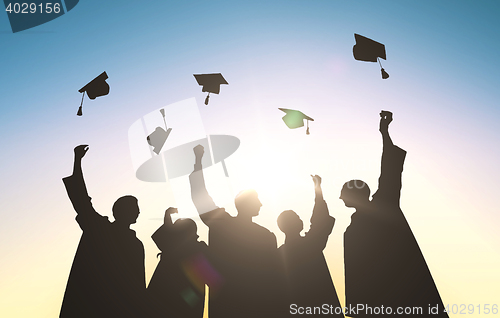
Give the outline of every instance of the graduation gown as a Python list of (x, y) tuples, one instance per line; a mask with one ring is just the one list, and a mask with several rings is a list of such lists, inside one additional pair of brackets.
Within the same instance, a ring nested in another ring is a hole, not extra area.
[[(321, 317), (325, 316), (344, 317), (341, 311), (341, 307), (323, 252), (334, 225), (335, 219), (329, 215), (328, 208), (324, 199), (316, 199), (316, 201), (311, 219), (311, 226), (309, 231), (305, 235), (294, 242), (287, 242), (278, 249), (283, 266), (284, 281), (285, 285), (284, 288), (287, 301), (287, 313), (285, 317), (296, 316), (290, 313), (289, 305), (294, 304), (300, 307), (319, 307), (323, 310), (323, 305), (326, 304), (327, 312), (318, 312), (316, 314), (308, 314), (307, 317)], [(331, 306), (338, 309), (338, 314), (330, 310)]]
[(83, 232), (77, 249), (68, 280), (60, 313), (60, 318), (91, 317), (144, 317), (145, 281), (144, 258), (144, 247), (133, 230), (121, 228), (110, 222), (107, 217), (102, 216), (95, 211), (88, 195), (82, 175), (73, 175), (63, 179), (68, 194), (77, 214), (76, 219)]
[(275, 318), (277, 310), (281, 309), (280, 287), (278, 277), (279, 270), (276, 238), (269, 230), (255, 223), (243, 222), (221, 210), (215, 210), (201, 215), (202, 220), (209, 226), (209, 248), (212, 261), (221, 278), (220, 283), (210, 287), (209, 316), (215, 318), (252, 317), (266, 317)]
[(202, 170), (195, 171), (190, 175), (191, 193), (194, 203), (202, 220), (209, 228), (209, 250), (211, 263), (214, 267), (216, 277), (209, 286), (209, 318), (247, 318), (263, 317), (276, 318), (279, 311), (283, 309), (281, 286), (279, 276), (279, 264), (276, 238), (274, 234), (267, 229), (255, 223), (244, 221), (227, 213), (224, 209), (218, 208), (208, 194), (206, 189)]
[(195, 318), (202, 318), (203, 314), (205, 298), (205, 284), (210, 284), (211, 274), (211, 266), (207, 258), (208, 252), (208, 247), (205, 242), (198, 242), (186, 241), (182, 234), (175, 231), (173, 224), (169, 226), (163, 225), (151, 236), (153, 240), (161, 251), (161, 258), (152, 277), (147, 290), (148, 296), (157, 312), (157, 317), (172, 317)]
[[(449, 317), (444, 311), (443, 304), (431, 274), (416, 240), (399, 205), (401, 185), (401, 177), (406, 151), (396, 146), (384, 146), (382, 157), (381, 175), (379, 179), (379, 187), (369, 205), (363, 209), (358, 209), (352, 216), (351, 222), (344, 235), (344, 248), (346, 299), (346, 307), (355, 307), (359, 304), (372, 308), (384, 306), (386, 315), (378, 312), (377, 317), (382, 316), (393, 317), (398, 307), (411, 307), (421, 308), (421, 312), (413, 314), (419, 317)], [(345, 314), (354, 317), (372, 316), (375, 314), (365, 310)], [(429, 314), (429, 309), (438, 306), (439, 314)], [(391, 313), (387, 312), (387, 307), (391, 308)]]

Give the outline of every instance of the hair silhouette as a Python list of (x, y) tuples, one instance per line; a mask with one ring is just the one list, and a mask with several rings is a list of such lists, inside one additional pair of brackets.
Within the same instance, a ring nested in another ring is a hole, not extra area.
[(251, 217), (258, 216), (259, 212), (262, 205), (259, 199), (258, 200), (258, 195), (256, 191), (251, 189), (241, 191), (236, 197), (235, 200), (235, 206), (238, 212), (238, 215)]
[(278, 218), (277, 222), (280, 229), (283, 232), (287, 235), (300, 235), (300, 233), (303, 229), (303, 223), (299, 216), (292, 210), (286, 210), (281, 213)]
[(344, 184), (341, 193), (340, 197), (344, 202), (346, 206), (351, 207), (357, 208), (362, 206), (366, 206), (369, 202), (370, 190), (368, 186), (364, 181), (358, 180), (350, 180)]

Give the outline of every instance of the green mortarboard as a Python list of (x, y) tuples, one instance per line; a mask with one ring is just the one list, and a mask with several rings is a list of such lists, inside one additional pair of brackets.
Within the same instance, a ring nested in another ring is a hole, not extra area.
[(307, 120), (307, 127), (306, 134), (310, 134), (309, 133), (308, 121), (314, 121), (314, 119), (306, 115), (300, 111), (282, 108), (277, 108), (280, 110), (286, 113), (286, 115), (282, 118), (285, 123), (289, 128), (293, 129), (298, 128), (304, 126), (304, 120)]

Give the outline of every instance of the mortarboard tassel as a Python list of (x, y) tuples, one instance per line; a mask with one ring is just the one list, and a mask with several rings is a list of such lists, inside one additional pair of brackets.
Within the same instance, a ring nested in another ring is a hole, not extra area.
[(307, 123), (306, 135), (309, 135), (310, 134), (309, 129), (309, 128), (308, 124), (309, 120), (306, 121)]
[(205, 100), (205, 105), (208, 105), (209, 101), (209, 96), (210, 92), (209, 92)]
[(377, 59), (380, 65), (381, 69), (382, 79), (386, 79), (389, 78), (389, 74), (385, 71), (381, 64), (380, 60), (377, 56)]
[(77, 114), (77, 116), (81, 116), (83, 115), (82, 110), (83, 101), (85, 94), (85, 92), (83, 92), (82, 96), (81, 105), (79, 107)]
[(382, 68), (381, 70), (382, 78), (385, 79), (389, 78), (389, 74)]
[(162, 115), (165, 126), (165, 129), (168, 130), (167, 125), (165, 119), (165, 113), (164, 109), (160, 109), (160, 112)]

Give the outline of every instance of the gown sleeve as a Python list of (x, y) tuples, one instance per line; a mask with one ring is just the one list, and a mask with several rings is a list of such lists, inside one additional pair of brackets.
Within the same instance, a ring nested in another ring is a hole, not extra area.
[(406, 151), (394, 145), (384, 146), (381, 162), (381, 174), (379, 178), (379, 184), (378, 189), (373, 196), (373, 200), (381, 201), (387, 204), (394, 204), (399, 205), (400, 194), (402, 185), (402, 176), (403, 166), (406, 154)]
[(82, 175), (73, 175), (63, 178), (63, 182), (65, 186), (68, 196), (77, 214), (76, 219), (83, 231), (98, 224), (109, 223), (106, 217), (101, 216), (93, 207), (91, 200), (87, 192), (86, 186)]
[(306, 236), (309, 246), (315, 250), (319, 250), (322, 251), (326, 246), (328, 238), (332, 231), (335, 221), (333, 217), (329, 215), (329, 211), (326, 202), (322, 199), (316, 198), (312, 216), (310, 229), (307, 233)]

